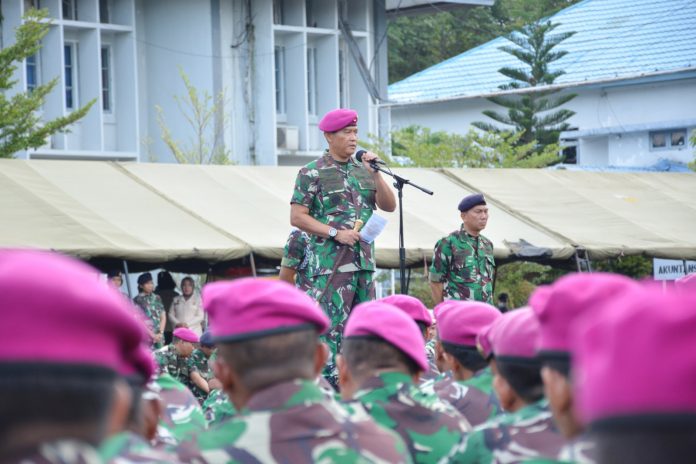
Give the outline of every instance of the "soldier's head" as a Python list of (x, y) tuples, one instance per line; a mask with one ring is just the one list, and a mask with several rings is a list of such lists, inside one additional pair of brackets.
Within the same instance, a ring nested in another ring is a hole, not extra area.
[(696, 451), (696, 355), (693, 338), (696, 328), (696, 293), (664, 292), (661, 288), (647, 286), (626, 291), (608, 303), (601, 317), (591, 314), (581, 318), (574, 326), (571, 333), (572, 372), (576, 406), (581, 422), (589, 428), (597, 443), (598, 462), (612, 462), (651, 463), (660, 462), (681, 463), (692, 462)]
[(394, 294), (379, 300), (379, 301), (390, 304), (402, 310), (414, 320), (420, 329), (424, 339), (428, 341), (428, 330), (433, 324), (433, 319), (428, 309), (419, 299), (409, 295), (398, 294)]
[(187, 297), (193, 294), (195, 289), (195, 283), (192, 277), (188, 276), (187, 276), (182, 279), (181, 283), (181, 287), (183, 295)]
[(118, 270), (111, 270), (107, 272), (107, 278), (110, 283), (117, 289), (121, 287), (123, 283), (123, 278), (121, 272)]
[(321, 372), (328, 353), (326, 346), (319, 341), (319, 335), (328, 328), (329, 320), (312, 299), (302, 292), (285, 282), (251, 278), (228, 282), (216, 282), (203, 288), (203, 305), (209, 315), (210, 329), (218, 350), (215, 373), (236, 408), (242, 408), (255, 392), (280, 383), (300, 379), (314, 379)]
[(539, 333), (539, 325), (535, 315), (531, 308), (526, 307), (511, 311), (500, 316), (487, 328), (482, 330), (478, 337), (478, 344), (484, 358), (490, 359), (490, 365), (494, 375), (493, 386), (499, 399), (502, 408), (509, 412), (514, 412), (525, 406), (543, 399), (543, 385), (540, 374), (541, 365), (536, 356), (536, 345)]
[(215, 350), (215, 343), (213, 339), (212, 333), (208, 330), (201, 335), (199, 343), (199, 347), (202, 352), (208, 357), (212, 355)]
[(119, 370), (119, 374), (127, 383), (131, 391), (131, 405), (126, 423), (124, 428), (144, 437), (150, 440), (151, 436), (148, 433), (147, 420), (149, 418), (151, 406), (143, 396), (146, 392), (146, 387), (156, 370), (154, 358), (149, 346), (145, 344), (141, 344), (140, 348), (132, 353), (134, 354), (123, 364)]
[(391, 371), (407, 374), (417, 381), (421, 372), (428, 370), (428, 364), (425, 352), (425, 343), (422, 334), (414, 320), (401, 310), (387, 303), (376, 301), (360, 304), (353, 309), (345, 327), (342, 354), (337, 360), (341, 393), (344, 399), (351, 399), (354, 394), (367, 379), (379, 373)]
[(464, 197), (459, 203), (458, 207), (463, 224), (466, 231), (473, 235), (478, 235), (486, 227), (489, 216), (488, 208), (483, 194), (472, 194)]
[(473, 301), (446, 300), (434, 308), (438, 325), (438, 341), (436, 347), (436, 354), (442, 365), (444, 370), (451, 370), (456, 380), (466, 380), (470, 378), (478, 371), (486, 367), (488, 363), (477, 350), (476, 337), (482, 329), (492, 324), (500, 315), (499, 311), (486, 303)]
[(147, 272), (140, 275), (137, 280), (138, 286), (139, 291), (147, 294), (151, 294), (154, 290), (154, 284), (153, 279), (151, 273)]
[[(33, 452), (42, 443), (68, 439), (97, 444), (109, 433), (122, 429), (127, 419), (131, 401), (129, 387), (118, 373), (145, 341), (145, 328), (133, 315), (127, 301), (108, 284), (98, 280), (98, 271), (80, 262), (58, 254), (21, 250), (0, 250), (0, 291), (3, 295), (4, 322), (0, 326), (0, 336), (7, 344), (0, 354), (0, 461), (6, 461), (9, 456)], [(54, 276), (50, 279), (35, 279), (38, 269)]]
[(570, 331), (580, 318), (592, 313), (594, 317), (601, 318), (608, 302), (626, 292), (639, 287), (638, 283), (624, 276), (601, 273), (578, 273), (563, 277), (550, 286), (540, 287), (531, 295), (530, 304), (539, 320), (540, 330), (538, 354), (543, 366), (541, 372), (546, 395), (558, 427), (567, 438), (572, 438), (582, 433), (583, 429), (573, 407), (574, 399), (572, 394), (570, 348)]
[(322, 130), (329, 146), (329, 152), (343, 160), (348, 160), (356, 150), (358, 141), (358, 129), (357, 125), (358, 117), (356, 111), (349, 109), (337, 109), (329, 112), (323, 117), (319, 124), (319, 129)]
[(172, 343), (175, 347), (179, 355), (183, 357), (189, 357), (194, 349), (194, 344), (199, 342), (199, 338), (197, 334), (189, 328), (181, 327), (174, 330), (173, 333)]

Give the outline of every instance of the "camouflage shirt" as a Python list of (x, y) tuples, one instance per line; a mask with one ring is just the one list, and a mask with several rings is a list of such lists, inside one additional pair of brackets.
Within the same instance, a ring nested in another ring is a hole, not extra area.
[(142, 463), (153, 464), (161, 464), (178, 463), (175, 456), (163, 450), (155, 449), (141, 437), (131, 432), (123, 432), (109, 438), (100, 445), (100, 453), (104, 462), (110, 464)]
[(36, 449), (28, 451), (26, 454), (17, 455), (10, 458), (7, 457), (2, 460), (3, 464), (101, 464), (103, 462), (97, 450), (90, 445), (86, 443), (74, 440), (61, 440), (48, 443), (43, 443)]
[(577, 464), (594, 464), (597, 462), (596, 449), (595, 443), (586, 435), (582, 435), (571, 440), (564, 445), (559, 455), (559, 459), (564, 462), (571, 462)]
[(463, 381), (457, 381), (451, 376), (445, 376), (430, 384), (433, 392), (441, 399), (453, 405), (469, 422), (474, 427), (484, 423), (498, 415), (501, 411), (498, 399), (492, 387), (493, 375), (491, 369), (487, 367), (474, 374), (473, 378)]
[(156, 383), (160, 389), (159, 394), (164, 406), (159, 422), (155, 441), (158, 448), (165, 446), (175, 446), (181, 441), (207, 428), (207, 423), (202, 410), (197, 400), (185, 385), (166, 373), (156, 378)]
[(464, 453), (458, 462), (465, 463), (501, 463), (509, 464), (523, 462), (539, 458), (556, 459), (565, 441), (555, 425), (546, 399), (524, 407), (513, 413), (505, 413), (475, 428), (462, 445)]
[[(161, 318), (163, 314), (164, 306), (160, 296), (154, 293), (147, 294), (141, 293), (132, 300), (142, 310), (147, 319), (148, 324), (154, 333), (156, 335), (161, 333), (160, 328)], [(156, 349), (160, 347), (162, 343), (153, 343)]]
[[(310, 216), (321, 222), (337, 229), (352, 229), (356, 220), (359, 206), (359, 219), (366, 223), (376, 207), (376, 185), (371, 173), (359, 163), (352, 158), (346, 163), (336, 162), (327, 151), (322, 157), (302, 167), (297, 176), (291, 203), (308, 207)], [(310, 244), (313, 251), (308, 264), (307, 271), (308, 276), (331, 274), (333, 270), (340, 249), (347, 247), (330, 238), (325, 238), (315, 235), (310, 235)], [(339, 254), (342, 258), (336, 268), (338, 272), (352, 272), (358, 270), (375, 270), (374, 245), (359, 240), (348, 252)]]
[(190, 377), (194, 372), (198, 372), (204, 380), (208, 381), (214, 377), (213, 372), (209, 365), (209, 358), (201, 349), (195, 349), (189, 358), (186, 358), (186, 364), (189, 377), (185, 383), (191, 390), (199, 401), (201, 403), (205, 400), (208, 395), (205, 391), (201, 389), (192, 381)]
[(200, 434), (193, 440), (178, 447), (179, 459), (185, 462), (210, 463), (251, 462), (276, 463), (340, 462), (359, 463), (391, 463), (410, 462), (404, 443), (395, 434), (380, 428), (367, 416), (353, 417), (336, 403), (326, 401), (314, 382), (306, 380), (297, 380), (277, 384), (254, 394), (245, 408), (237, 415)]
[(158, 366), (158, 372), (161, 374), (168, 374), (185, 385), (190, 384), (189, 373), (188, 360), (178, 354), (174, 345), (168, 345), (153, 352)]
[(492, 242), (483, 236), (474, 237), (464, 230), (463, 225), (459, 230), (454, 232), (438, 241), (435, 246), (432, 264), (429, 271), (430, 275), (430, 281), (444, 283), (443, 295), (444, 299), (481, 301), (492, 304), (493, 290), (493, 281), (495, 265)]
[(422, 373), (420, 380), (423, 382), (433, 379), (437, 378), (440, 374), (436, 361), (436, 351), (435, 346), (436, 340), (432, 339), (426, 343), (425, 348), (429, 369), (427, 372)]
[(410, 376), (396, 372), (387, 372), (369, 378), (355, 395), (355, 401), (359, 402), (378, 423), (386, 428), (396, 431), (405, 440), (414, 463), (437, 462), (456, 450), (466, 434), (471, 428), (467, 421), (449, 405), (437, 399), (437, 397), (423, 394), (413, 383)]
[(202, 406), (209, 427), (218, 424), (230, 417), (236, 415), (237, 411), (235, 407), (231, 402), (223, 390), (217, 389), (213, 389), (209, 394)]
[(296, 279), (295, 283), (296, 287), (305, 292), (312, 286), (307, 273), (307, 268), (312, 256), (312, 250), (310, 244), (310, 236), (305, 232), (299, 229), (294, 229), (290, 234), (284, 248), (283, 257), (281, 262), (281, 266), (296, 270)]

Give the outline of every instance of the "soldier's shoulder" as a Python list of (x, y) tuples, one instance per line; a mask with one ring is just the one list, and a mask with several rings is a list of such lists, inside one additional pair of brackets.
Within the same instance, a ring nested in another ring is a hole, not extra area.
[(480, 235), (481, 242), (486, 246), (490, 246), (491, 248), (493, 247), (493, 243), (490, 239), (483, 235)]

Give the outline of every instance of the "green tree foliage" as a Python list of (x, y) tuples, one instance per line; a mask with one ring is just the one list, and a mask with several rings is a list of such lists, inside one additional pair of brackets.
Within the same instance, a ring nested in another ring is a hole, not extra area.
[[(691, 134), (690, 141), (692, 145), (692, 147), (696, 148), (696, 129), (694, 129)], [(689, 166), (692, 170), (696, 171), (696, 159), (690, 163), (689, 162)]]
[(535, 141), (524, 144), (519, 143), (522, 133), (503, 132), (497, 133), (479, 133), (472, 129), (465, 135), (454, 134), (441, 131), (434, 132), (427, 128), (416, 126), (411, 126), (391, 133), (391, 149), (384, 140), (374, 140), (370, 142), (361, 142), (361, 145), (378, 153), (382, 159), (390, 160), (385, 154), (391, 152), (393, 159), (400, 161), (405, 165), (417, 167), (454, 167), (487, 168), (501, 167), (506, 168), (538, 168), (547, 166), (558, 161), (559, 145), (551, 144), (538, 151)]
[(594, 270), (601, 272), (608, 272), (620, 274), (636, 279), (641, 279), (652, 276), (653, 272), (653, 264), (651, 258), (639, 255), (632, 255), (601, 261), (594, 263)]
[[(569, 125), (565, 122), (576, 113), (567, 109), (554, 110), (576, 97), (576, 93), (553, 97), (561, 90), (544, 89), (511, 95), (501, 95), (487, 98), (493, 103), (508, 109), (506, 114), (490, 110), (483, 111), (485, 115), (501, 124), (513, 127), (516, 133), (523, 133), (516, 143), (522, 145), (537, 142), (541, 148), (557, 142), (560, 132), (568, 129)], [(538, 86), (547, 86), (553, 84), (556, 79), (566, 72), (559, 70), (551, 70), (550, 65), (568, 53), (555, 49), (559, 44), (574, 34), (573, 32), (550, 34), (559, 24), (547, 23), (536, 23), (523, 27), (521, 31), (510, 34), (508, 38), (515, 46), (500, 46), (501, 50), (517, 58), (523, 66), (519, 67), (502, 67), (499, 72), (513, 81), (498, 87), (504, 91), (511, 90), (532, 89)], [(499, 126), (485, 122), (473, 122), (474, 126), (487, 132), (498, 133), (503, 130)]]
[(503, 36), (526, 25), (553, 14), (566, 7), (578, 2), (579, 0), (497, 0), (492, 7), (480, 7), (412, 16), (402, 16), (389, 23), (388, 32), (389, 81), (393, 83), (401, 80), (415, 73), (491, 40), (499, 36)]
[(192, 130), (193, 134), (188, 144), (183, 143), (175, 138), (165, 120), (164, 113), (160, 106), (156, 106), (158, 124), (161, 132), (161, 137), (179, 164), (231, 164), (230, 157), (232, 152), (224, 146), (223, 137), (224, 132), (229, 123), (229, 119), (224, 113), (225, 95), (223, 90), (213, 98), (207, 91), (199, 92), (191, 82), (183, 70), (179, 69), (180, 76), (187, 92), (182, 96), (175, 95), (174, 98), (181, 113)]
[(66, 116), (43, 122), (39, 114), (46, 96), (54, 89), (58, 82), (58, 77), (35, 88), (30, 92), (21, 91), (13, 93), (9, 92), (19, 83), (13, 78), (18, 66), (23, 66), (26, 58), (36, 54), (41, 49), (41, 41), (51, 27), (46, 10), (28, 10), (22, 23), (15, 31), (15, 42), (0, 50), (0, 158), (13, 158), (18, 151), (39, 147), (45, 144), (48, 137), (57, 132), (68, 132), (68, 126), (85, 116), (97, 99), (92, 100), (82, 107)]

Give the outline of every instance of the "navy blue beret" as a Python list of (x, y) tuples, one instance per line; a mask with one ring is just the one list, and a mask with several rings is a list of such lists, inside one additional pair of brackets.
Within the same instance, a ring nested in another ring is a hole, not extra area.
[(215, 344), (213, 340), (213, 337), (210, 331), (205, 331), (201, 336), (199, 342), (201, 346), (206, 347), (213, 347)]
[(487, 205), (483, 194), (472, 194), (465, 197), (459, 202), (458, 208), (461, 212), (465, 212), (474, 207), (480, 205)]

